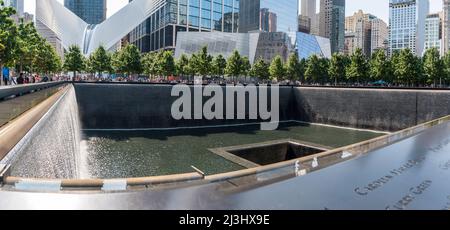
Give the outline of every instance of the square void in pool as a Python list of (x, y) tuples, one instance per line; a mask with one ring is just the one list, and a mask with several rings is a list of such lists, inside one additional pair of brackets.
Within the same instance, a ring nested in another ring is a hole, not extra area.
[(264, 165), (268, 165), (313, 155), (329, 150), (329, 148), (299, 141), (287, 140), (278, 140), (276, 141), (272, 141), (249, 145), (245, 145), (222, 148), (210, 149), (210, 151), (235, 163), (248, 168), (256, 167)]

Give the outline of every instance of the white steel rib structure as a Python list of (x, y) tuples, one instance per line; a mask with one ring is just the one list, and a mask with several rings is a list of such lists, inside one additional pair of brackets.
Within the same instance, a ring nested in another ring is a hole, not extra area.
[(72, 45), (76, 45), (80, 47), (85, 55), (89, 55), (98, 47), (102, 45), (107, 49), (111, 48), (116, 44), (132, 30), (144, 21), (156, 10), (167, 3), (163, 0), (134, 0), (102, 23), (97, 25), (89, 25), (68, 9), (55, 0), (36, 0), (36, 20), (43, 24), (57, 35), (65, 49)]

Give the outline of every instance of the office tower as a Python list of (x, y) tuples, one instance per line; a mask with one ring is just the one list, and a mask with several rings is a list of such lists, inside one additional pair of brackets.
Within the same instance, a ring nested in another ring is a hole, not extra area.
[(442, 46), (442, 50), (444, 54), (448, 52), (449, 52), (450, 46), (450, 0), (443, 0), (443, 9), (442, 28), (442, 37), (443, 35), (442, 41), (443, 39)]
[(388, 37), (387, 25), (384, 21), (371, 14), (364, 13), (361, 9), (352, 16), (346, 17), (345, 22), (345, 30), (346, 34), (345, 49), (344, 53), (350, 54), (354, 52), (358, 48), (362, 49), (364, 54), (368, 57), (370, 57), (374, 50), (378, 49), (383, 47), (383, 44)]
[[(277, 0), (240, 0), (239, 9), (240, 7), (239, 22), (239, 28), (238, 32), (243, 33), (254, 31), (269, 32), (283, 32), (288, 34), (292, 43), (295, 43), (295, 38), (298, 27), (298, 0), (285, 0), (281, 1)], [(271, 23), (276, 22), (276, 26), (269, 31), (264, 22), (268, 20), (262, 17), (267, 14), (263, 12), (270, 12), (273, 19)]]
[(345, 0), (321, 0), (320, 5), (320, 12), (319, 31), (321, 36), (325, 37), (330, 39), (332, 53), (337, 52), (344, 52), (345, 28)]
[(136, 45), (142, 52), (147, 52), (162, 49), (174, 49), (176, 44), (177, 33), (181, 31), (202, 32), (218, 31), (221, 32), (237, 32), (238, 28), (239, 6), (239, 0), (163, 0), (157, 9), (155, 9), (149, 18), (131, 32), (129, 36), (129, 42)]
[(426, 19), (425, 26), (425, 38), (424, 53), (427, 49), (432, 48), (437, 48), (437, 49), (441, 54), (442, 55), (443, 54), (443, 50), (441, 50), (442, 34), (442, 13), (436, 13), (434, 14), (429, 14)]
[(396, 51), (408, 48), (416, 55), (422, 55), (424, 50), (425, 38), (425, 23), (429, 10), (429, 0), (390, 0), (390, 7), (389, 11), (390, 15), (389, 24), (389, 53), (391, 54)]
[(106, 9), (107, 5), (106, 0), (64, 0), (64, 6), (69, 9), (79, 17), (89, 24), (99, 24), (106, 19)]
[(277, 32), (277, 16), (274, 12), (270, 12), (268, 8), (265, 8), (260, 10), (260, 29), (261, 31), (270, 32)]
[(17, 13), (20, 17), (24, 14), (24, 0), (4, 0), (5, 7), (6, 6), (14, 7), (16, 9)]
[(316, 29), (317, 25), (318, 27), (318, 22), (316, 14), (316, 0), (300, 0), (301, 2), (301, 12), (299, 18), (299, 30), (300, 32), (311, 33), (317, 30)]
[(347, 55), (350, 55), (354, 53), (356, 48), (357, 48), (356, 37), (356, 33), (352, 32), (346, 32), (345, 34), (344, 47), (344, 51), (343, 53)]
[(306, 16), (300, 15), (298, 17), (298, 31), (301, 32), (309, 34), (311, 33), (311, 26), (312, 28), (311, 22), (311, 18)]
[(372, 32), (371, 30), (371, 51), (372, 55), (376, 50), (383, 49), (381, 50), (386, 50), (386, 45), (388, 42), (389, 33), (387, 25), (382, 19), (376, 18), (371, 21)]
[(312, 23), (311, 26), (311, 34), (316, 35), (320, 35), (320, 13), (316, 13), (313, 17), (315, 21), (315, 23)]
[(288, 33), (292, 44), (295, 44), (295, 38), (298, 25), (297, 19), (298, 11), (298, 1), (296, 0), (211, 0), (164, 0), (164, 3), (143, 23), (131, 32), (129, 37), (131, 43), (137, 45), (142, 52), (147, 52), (162, 49), (175, 49), (178, 32), (212, 32), (245, 33), (258, 31), (263, 32), (283, 32)]

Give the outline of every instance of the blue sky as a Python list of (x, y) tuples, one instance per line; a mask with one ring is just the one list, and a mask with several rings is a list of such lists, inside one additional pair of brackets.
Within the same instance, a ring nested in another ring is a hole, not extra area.
[[(379, 17), (388, 22), (389, 12), (389, 0), (346, 0), (346, 14), (351, 15), (359, 9), (361, 9), (367, 12), (375, 15)], [(118, 10), (122, 7), (127, 4), (128, 0), (108, 0), (108, 16), (112, 14)], [(442, 8), (442, 0), (430, 0), (430, 12), (432, 13), (440, 11)], [(34, 14), (35, 0), (25, 0), (25, 10)], [(57, 1), (63, 2), (63, 0), (59, 0)]]

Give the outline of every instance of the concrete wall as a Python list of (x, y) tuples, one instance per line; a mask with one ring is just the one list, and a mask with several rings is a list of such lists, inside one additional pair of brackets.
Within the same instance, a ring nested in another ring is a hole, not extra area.
[[(392, 131), (403, 129), (450, 114), (450, 91), (361, 89), (306, 88), (281, 87), (280, 92), (280, 120), (290, 120), (294, 119), (309, 122), (320, 123), (370, 129)], [(188, 120), (176, 121), (171, 116), (171, 104), (178, 98), (170, 96), (172, 87), (167, 85), (129, 85), (107, 84), (75, 84), (76, 93), (80, 111), (80, 115), (84, 129), (122, 129), (145, 128), (161, 128), (212, 125), (221, 125), (248, 122), (256, 122), (251, 120), (244, 121), (240, 120), (231, 121), (221, 120)], [(203, 98), (205, 102), (209, 98)]]

